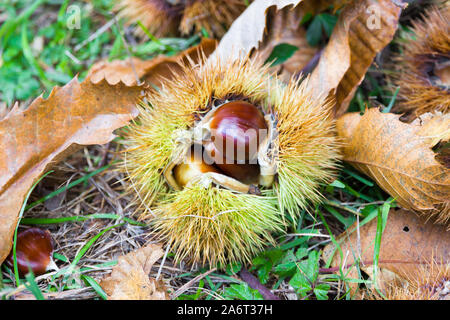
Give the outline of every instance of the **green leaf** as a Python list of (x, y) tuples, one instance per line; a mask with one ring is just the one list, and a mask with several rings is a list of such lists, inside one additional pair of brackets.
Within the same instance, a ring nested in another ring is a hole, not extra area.
[(330, 37), (334, 28), (336, 24), (338, 19), (337, 16), (332, 15), (327, 13), (321, 13), (323, 14), (319, 14), (318, 16), (320, 19), (323, 27), (328, 37)]
[(233, 284), (229, 286), (231, 287), (226, 288), (223, 294), (224, 297), (229, 300), (263, 300), (262, 296), (258, 291), (251, 288), (245, 283), (241, 284)]
[(321, 42), (324, 31), (328, 38), (330, 37), (335, 26), (338, 18), (335, 16), (327, 13), (323, 13), (315, 16), (310, 24), (307, 29), (306, 39), (311, 46), (316, 46)]
[(82, 278), (85, 282), (87, 284), (93, 288), (96, 292), (103, 300), (107, 300), (107, 295), (105, 292), (94, 278), (91, 277), (86, 275), (81, 275), (81, 280)]
[(270, 55), (266, 61), (266, 63), (271, 63), (271, 66), (275, 66), (283, 63), (291, 57), (292, 57), (294, 53), (298, 50), (298, 47), (286, 43), (282, 43), (275, 46)]
[(293, 276), (294, 275), (297, 268), (297, 267), (296, 263), (298, 259), (297, 258), (294, 254), (293, 249), (288, 251), (287, 250), (286, 254), (280, 264), (277, 265), (274, 270), (276, 274), (277, 274), (283, 277)]
[(257, 274), (260, 281), (263, 284), (267, 283), (268, 280), (270, 276), (270, 271), (272, 270), (273, 266), (273, 264), (268, 261), (266, 261), (268, 262), (260, 266), (257, 270)]
[(329, 186), (333, 186), (334, 187), (343, 189), (345, 188), (345, 184), (336, 179), (337, 180), (335, 180), (330, 184), (329, 185)]
[(251, 271), (256, 269), (258, 276), (259, 280), (264, 284), (268, 281), (270, 275), (270, 271), (272, 270), (274, 265), (278, 263), (282, 258), (284, 254), (283, 250), (277, 249), (270, 249), (263, 252), (252, 260), (252, 266)]
[(234, 263), (232, 264), (228, 264), (226, 267), (225, 272), (230, 276), (234, 275), (239, 272), (242, 268), (242, 263)]
[(313, 291), (316, 296), (317, 299), (320, 300), (328, 300), (328, 291), (330, 290), (330, 286), (327, 284), (319, 284), (317, 285), (316, 285)]
[(307, 29), (306, 38), (309, 45), (313, 46), (317, 46), (319, 43), (322, 37), (322, 24), (320, 19), (317, 15), (312, 21), (308, 27)]
[(308, 259), (300, 262), (296, 272), (289, 282), (290, 285), (294, 287), (301, 296), (305, 296), (309, 292), (313, 290), (313, 287), (317, 279), (319, 272), (319, 260), (320, 256), (318, 251), (311, 251), (308, 256)]
[(33, 273), (30, 267), (30, 271), (25, 277), (26, 281), (25, 284), (24, 284), (27, 289), (30, 290), (37, 300), (45, 300), (45, 299), (42, 293), (35, 280), (34, 274)]

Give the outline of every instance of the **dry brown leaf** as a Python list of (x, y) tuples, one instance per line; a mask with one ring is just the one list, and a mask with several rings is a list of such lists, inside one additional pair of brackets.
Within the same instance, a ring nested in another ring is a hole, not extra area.
[(402, 8), (393, 0), (361, 0), (354, 1), (343, 9), (329, 41), (323, 52), (318, 64), (312, 73), (311, 78), (312, 85), (319, 92), (335, 93), (336, 105), (335, 112), (337, 117), (345, 113), (357, 88), (364, 78), (365, 74), (372, 63), (377, 53), (383, 49), (393, 38), (398, 26), (398, 21)]
[(152, 265), (164, 255), (161, 245), (151, 244), (128, 254), (118, 258), (118, 264), (112, 270), (111, 274), (102, 280), (100, 284), (107, 294), (109, 300), (168, 300), (169, 296), (163, 282), (149, 277)]
[(164, 61), (165, 57), (159, 57), (152, 60), (142, 60), (136, 57), (132, 57), (124, 60), (115, 60), (110, 62), (106, 61), (100, 61), (94, 64), (89, 71), (89, 75), (91, 78), (92, 82), (96, 83), (104, 79), (111, 84), (115, 84), (121, 81), (128, 85), (137, 85), (137, 79), (141, 79), (148, 71), (151, 68), (156, 64)]
[(115, 137), (112, 131), (127, 124), (129, 120), (137, 116), (138, 111), (135, 106), (142, 92), (142, 88), (137, 86), (128, 87), (121, 83), (114, 85), (110, 85), (104, 81), (94, 84), (88, 79), (80, 83), (76, 77), (64, 87), (55, 87), (46, 100), (41, 97), (34, 100), (25, 112), (16, 105), (0, 122), (0, 263), (4, 261), (10, 250), (14, 231), (18, 221), (18, 215), (28, 190), (49, 167), (81, 145), (103, 144), (109, 142)]
[(367, 109), (363, 117), (358, 113), (350, 113), (343, 116), (337, 121), (338, 136), (344, 141), (343, 154), (344, 159), (357, 169), (376, 181), (379, 186), (396, 199), (400, 206), (410, 210), (425, 211), (430, 214), (438, 214), (440, 221), (445, 222), (450, 218), (449, 210), (450, 206), (450, 169), (437, 161), (435, 152), (431, 149), (441, 141), (448, 141), (450, 137), (450, 115), (434, 114), (427, 114), (411, 124), (401, 122), (398, 115), (387, 113), (382, 113), (376, 108)]
[[(420, 269), (434, 260), (437, 264), (450, 264), (450, 234), (443, 225), (434, 224), (426, 219), (411, 212), (401, 209), (396, 210), (392, 209), (389, 213), (385, 229), (382, 235), (379, 254), (379, 264), (380, 272), (377, 278), (379, 287), (383, 288), (391, 281), (398, 277), (406, 279), (413, 279), (421, 274)], [(373, 276), (374, 246), (377, 228), (377, 218), (359, 228), (359, 238), (358, 240), (357, 224), (352, 225), (347, 231), (338, 236), (336, 240), (339, 244), (343, 254), (342, 259), (335, 245), (331, 243), (325, 247), (322, 256), (324, 261), (332, 261), (330, 266), (337, 272), (341, 270), (350, 279), (358, 279), (357, 268), (351, 265), (358, 259), (360, 260), (360, 268), (370, 276)], [(349, 285), (354, 293), (358, 285), (354, 283)]]
[(128, 58), (124, 60), (115, 60), (111, 62), (103, 61), (98, 62), (90, 69), (89, 74), (94, 83), (106, 79), (108, 83), (115, 84), (121, 81), (128, 85), (137, 85), (137, 79), (143, 80), (153, 86), (159, 86), (162, 78), (169, 78), (176, 72), (181, 70), (179, 63), (186, 63), (189, 58), (195, 63), (199, 61), (201, 57), (200, 51), (208, 57), (215, 49), (218, 41), (206, 38), (203, 38), (199, 45), (191, 47), (184, 51), (173, 57), (162, 56), (149, 60), (144, 60), (134, 57)]
[(221, 40), (215, 52), (210, 56), (210, 60), (213, 61), (218, 58), (222, 60), (231, 59), (238, 59), (249, 54), (254, 48), (258, 48), (263, 40), (264, 32), (266, 29), (266, 18), (269, 13), (270, 9), (277, 11), (288, 6), (294, 7), (299, 4), (302, 0), (259, 0), (252, 3), (248, 7), (233, 23), (228, 31)]

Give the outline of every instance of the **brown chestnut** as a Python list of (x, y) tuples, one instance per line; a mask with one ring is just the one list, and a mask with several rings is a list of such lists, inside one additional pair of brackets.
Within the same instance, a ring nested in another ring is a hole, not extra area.
[[(52, 239), (50, 233), (39, 228), (31, 228), (19, 232), (17, 236), (16, 249), (16, 253), (19, 275), (23, 277), (25, 275), (29, 272), (29, 266), (35, 275), (41, 275), (50, 270), (54, 269), (55, 265), (52, 258), (53, 250)], [(13, 252), (12, 249), (5, 262), (11, 268), (13, 268)]]
[(214, 161), (217, 166), (227, 175), (247, 184), (258, 183), (258, 178), (260, 170), (256, 158), (260, 142), (267, 134), (267, 125), (263, 114), (256, 106), (244, 101), (233, 101), (220, 106), (214, 114), (209, 124), (211, 135), (211, 140), (204, 143), (205, 149), (207, 153)]
[(215, 149), (215, 145), (211, 143), (206, 145), (205, 149), (209, 157), (213, 159), (216, 165), (222, 172), (231, 177), (238, 180), (243, 183), (248, 184), (258, 184), (258, 178), (260, 173), (260, 169), (258, 164), (252, 164), (246, 163), (242, 164), (232, 163), (227, 163), (229, 161)]
[(244, 101), (233, 101), (225, 104), (219, 107), (215, 113), (209, 125), (211, 132), (211, 141), (214, 145), (215, 149), (227, 159), (229, 163), (238, 163), (242, 164), (255, 158), (259, 147), (260, 139), (265, 138), (260, 134), (267, 135), (267, 125), (263, 114), (256, 106)]

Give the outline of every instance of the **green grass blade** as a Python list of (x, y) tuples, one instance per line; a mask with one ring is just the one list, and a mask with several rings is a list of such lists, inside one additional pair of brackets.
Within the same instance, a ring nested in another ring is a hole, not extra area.
[(347, 174), (361, 182), (370, 187), (373, 187), (374, 185), (374, 183), (373, 182), (366, 179), (362, 177), (356, 173), (345, 168), (344, 167), (343, 172), (347, 173)]
[(42, 83), (47, 87), (52, 87), (51, 83), (48, 80), (45, 73), (41, 67), (39, 65), (34, 57), (30, 46), (29, 43), (27, 35), (28, 27), (28, 23), (23, 23), (22, 25), (21, 36), (21, 43), (24, 55), (29, 64), (34, 68), (36, 72), (39, 76)]
[[(18, 271), (17, 256), (16, 248), (17, 240), (17, 235), (19, 224), (18, 222), (15, 228), (13, 244), (13, 261), (14, 273), (16, 281), (16, 283), (17, 287), (20, 283), (20, 279)], [(27, 194), (25, 198), (18, 217), (18, 221), (20, 221), (24, 213), (26, 204), (33, 190), (40, 181), (53, 171), (50, 171), (46, 173), (35, 182), (30, 189)]]
[[(36, 0), (30, 7), (24, 11), (15, 19), (6, 21), (0, 28), (0, 42), (2, 45), (4, 48), (9, 37), (14, 31), (20, 23), (24, 20), (28, 19), (38, 7), (42, 4), (46, 2), (46, 0)], [(1, 49), (0, 47), (0, 53), (2, 50)]]
[(124, 225), (126, 223), (121, 223), (106, 228), (104, 229), (86, 243), (78, 253), (72, 262), (70, 267), (73, 268), (75, 267), (90, 247), (104, 234), (114, 228), (119, 227)]
[(108, 298), (106, 293), (105, 292), (94, 278), (91, 277), (86, 275), (81, 275), (81, 279), (83, 279), (88, 285), (92, 287), (95, 291), (103, 300), (107, 300)]
[(395, 102), (400, 89), (400, 87), (397, 87), (395, 93), (394, 91), (394, 95), (393, 95), (391, 100), (390, 101), (389, 105), (384, 109), (383, 109), (382, 113), (389, 113), (391, 110)]
[(378, 267), (379, 255), (381, 243), (382, 234), (383, 234), (387, 221), (387, 219), (390, 207), (390, 203), (386, 202), (378, 211), (377, 229), (376, 232), (374, 248), (374, 252), (373, 275), (373, 281), (375, 288), (378, 274)]
[(21, 220), (21, 224), (28, 225), (52, 224), (56, 224), (70, 222), (81, 222), (93, 219), (103, 219), (122, 220), (132, 225), (140, 226), (144, 227), (148, 225), (147, 224), (139, 222), (130, 218), (124, 217), (120, 215), (116, 214), (102, 213), (98, 213), (96, 214), (92, 214), (84, 216), (76, 216), (56, 218), (24, 218)]
[(25, 276), (27, 282), (24, 283), (25, 287), (29, 290), (30, 290), (37, 300), (45, 300), (43, 294), (37, 284), (33, 273), (30, 268), (30, 272)]

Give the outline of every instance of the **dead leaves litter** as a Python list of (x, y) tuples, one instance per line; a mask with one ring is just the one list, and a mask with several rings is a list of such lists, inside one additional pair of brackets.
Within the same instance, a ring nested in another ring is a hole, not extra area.
[(118, 264), (113, 269), (111, 274), (102, 280), (100, 284), (107, 294), (109, 300), (168, 300), (169, 298), (167, 291), (163, 282), (154, 278), (150, 278), (149, 275), (154, 264), (158, 260), (164, 255), (161, 245), (155, 244), (150, 244), (126, 255), (118, 257)]
[(401, 122), (398, 115), (387, 113), (382, 113), (376, 108), (367, 109), (363, 117), (358, 113), (350, 113), (343, 116), (337, 121), (338, 136), (343, 140), (343, 158), (358, 170), (375, 180), (380, 187), (396, 199), (399, 204), (404, 208), (436, 215), (441, 222), (447, 222), (450, 218), (450, 169), (436, 160), (436, 153), (431, 149), (440, 142), (444, 142), (450, 140), (450, 114), (428, 114), (410, 124)]
[(110, 62), (104, 61), (99, 61), (90, 69), (89, 73), (91, 80), (95, 83), (104, 79), (111, 84), (116, 84), (121, 81), (130, 86), (138, 84), (138, 80), (143, 80), (152, 87), (156, 87), (160, 86), (163, 79), (171, 78), (173, 75), (181, 70), (180, 63), (186, 63), (191, 60), (194, 64), (202, 60), (202, 55), (209, 56), (215, 50), (217, 43), (214, 39), (203, 38), (200, 44), (192, 47), (172, 57), (163, 56), (159, 56), (153, 59), (145, 60), (133, 57), (123, 60), (115, 60)]
[[(450, 264), (450, 234), (443, 225), (434, 224), (426, 219), (406, 210), (390, 210), (385, 228), (381, 238), (378, 264), (381, 269), (377, 279), (379, 288), (384, 288), (397, 277), (412, 279), (419, 277), (424, 265), (433, 262), (440, 264)], [(347, 231), (338, 236), (336, 240), (339, 244), (340, 250), (333, 244), (327, 245), (323, 252), (323, 260), (327, 262), (331, 261), (331, 267), (339, 269), (350, 279), (358, 279), (358, 272), (355, 265), (359, 260), (361, 270), (365, 271), (368, 275), (373, 275), (374, 251), (374, 246), (377, 229), (377, 218), (359, 228), (359, 235), (357, 231), (357, 223), (353, 224)], [(357, 283), (349, 282), (352, 293), (356, 292)]]
[(273, 47), (281, 42), (290, 43), (299, 47), (298, 51), (285, 63), (288, 76), (298, 72), (308, 64), (304, 61), (313, 59), (316, 52), (306, 42), (305, 35), (298, 23), (306, 13), (317, 13), (332, 5), (343, 8), (329, 41), (321, 55), (319, 62), (312, 72), (311, 81), (317, 93), (323, 92), (335, 97), (336, 104), (335, 111), (336, 116), (342, 115), (346, 111), (357, 88), (375, 57), (393, 38), (398, 26), (398, 20), (403, 6), (401, 1), (382, 0), (334, 1), (314, 1), (310, 0), (282, 1), (267, 0), (254, 2), (235, 22), (220, 42), (217, 49), (210, 58), (211, 62), (218, 58), (237, 58), (251, 54), (253, 49), (262, 50), (262, 54), (270, 52)]
[(125, 125), (132, 119), (138, 115), (136, 104), (141, 96), (143, 88), (136, 86), (128, 87), (122, 83), (111, 85), (104, 81), (95, 84), (88, 78), (81, 83), (75, 78), (63, 87), (55, 87), (47, 99), (38, 96), (24, 112), (15, 106), (0, 122), (0, 263), (4, 261), (10, 250), (14, 231), (18, 221), (18, 216), (27, 192), (43, 173), (54, 163), (60, 160), (82, 145), (105, 144), (115, 137), (113, 131)]

